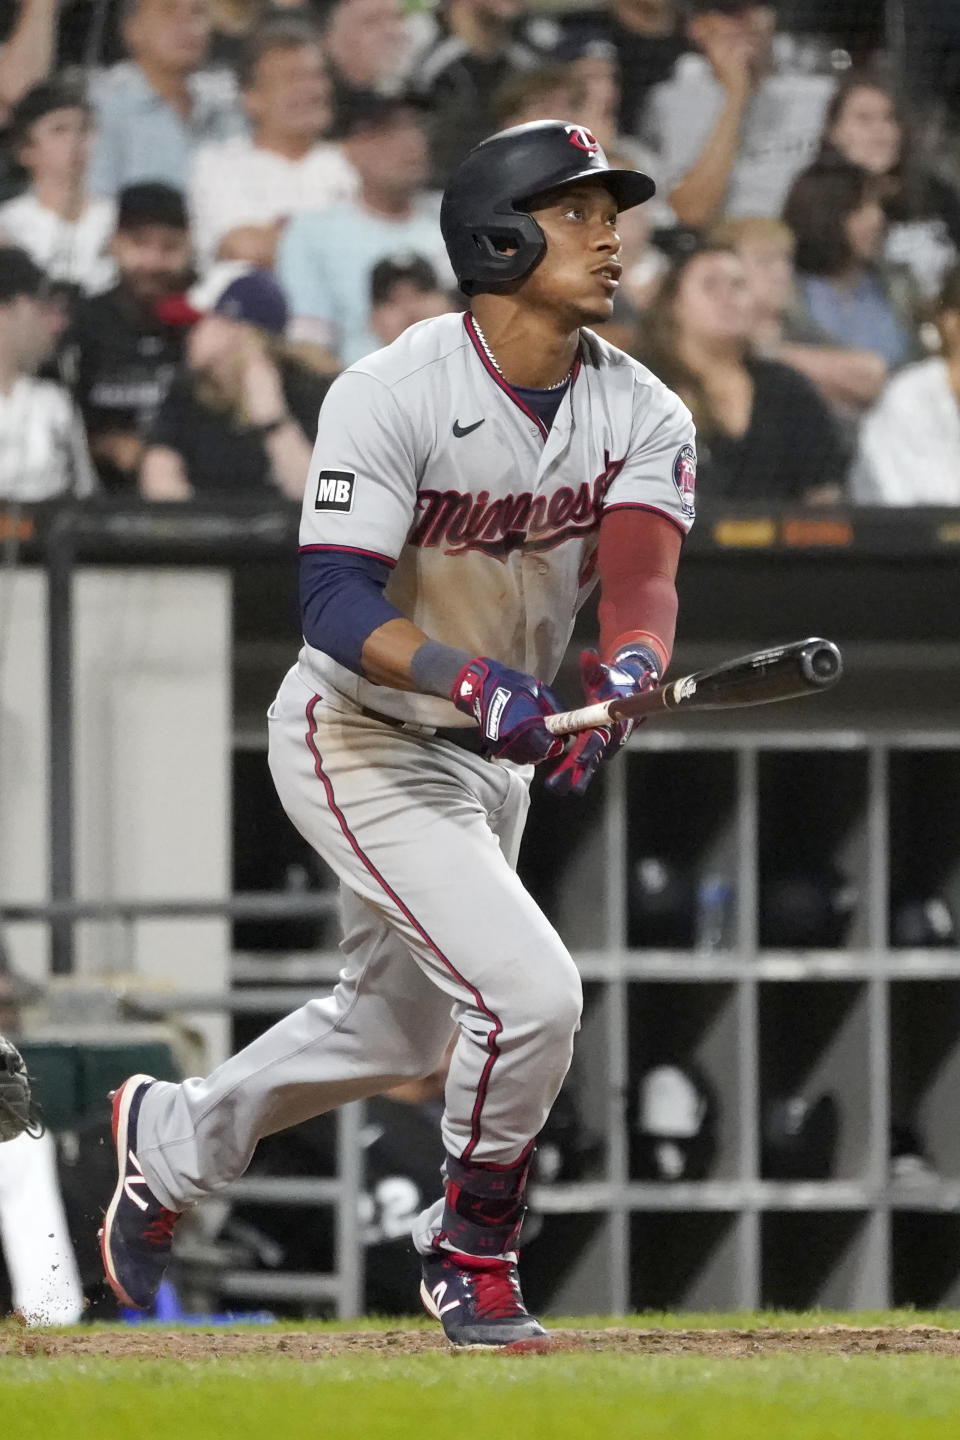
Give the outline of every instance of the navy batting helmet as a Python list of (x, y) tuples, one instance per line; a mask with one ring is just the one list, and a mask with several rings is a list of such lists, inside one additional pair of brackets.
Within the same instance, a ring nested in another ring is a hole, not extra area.
[(655, 183), (647, 176), (634, 170), (610, 168), (604, 152), (592, 134), (581, 125), (556, 121), (538, 121), (510, 128), (493, 135), (468, 153), (444, 193), (441, 210), (441, 229), (450, 260), (462, 290), (469, 296), (522, 278), (534, 268), (547, 247), (542, 229), (523, 207), (535, 195), (588, 178), (602, 177), (621, 211), (644, 202), (655, 193)]

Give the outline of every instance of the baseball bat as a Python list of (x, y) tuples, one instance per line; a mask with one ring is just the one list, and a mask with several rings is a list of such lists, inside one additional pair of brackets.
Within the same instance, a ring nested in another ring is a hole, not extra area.
[(842, 656), (837, 646), (828, 640), (814, 637), (736, 658), (629, 697), (616, 699), (546, 717), (544, 724), (553, 735), (566, 735), (608, 724), (612, 720), (636, 719), (666, 710), (712, 710), (747, 707), (803, 697), (831, 687), (842, 674)]

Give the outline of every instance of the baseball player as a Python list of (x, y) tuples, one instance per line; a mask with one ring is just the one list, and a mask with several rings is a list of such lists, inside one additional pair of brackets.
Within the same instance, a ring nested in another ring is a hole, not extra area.
[(622, 723), (580, 734), (567, 750), (543, 722), (559, 708), (550, 690), (580, 607), (600, 578), (600, 648), (580, 660), (587, 701), (634, 693), (658, 681), (670, 659), (676, 616), (675, 574), (682, 539), (693, 521), (694, 431), (687, 408), (644, 368), (584, 327), (610, 318), (620, 274), (617, 214), (655, 193), (648, 176), (612, 167), (583, 126), (547, 121), (499, 132), (469, 153), (444, 195), (441, 222), (451, 262), (471, 309), (422, 322), (339, 376), (324, 403), (304, 497), (300, 547), (303, 647), (269, 711), (269, 765), (287, 815), (341, 879), (344, 967), (332, 998), (309, 1002), (206, 1077), (175, 1085), (134, 1075), (113, 1096), (119, 1177), (101, 1235), (106, 1274), (123, 1304), (148, 1307), (163, 1275), (178, 1214), (243, 1174), (260, 1137), (433, 1069), (457, 1033), (445, 1091), (443, 1194), (412, 1227), (422, 1264), (421, 1299), (454, 1344), (504, 1345), (546, 1333), (522, 1304), (516, 1250), (531, 1152), (568, 1068), (581, 1008), (580, 976), (562, 941), (514, 873), (534, 765), (552, 765), (548, 786), (577, 795), (628, 737)]

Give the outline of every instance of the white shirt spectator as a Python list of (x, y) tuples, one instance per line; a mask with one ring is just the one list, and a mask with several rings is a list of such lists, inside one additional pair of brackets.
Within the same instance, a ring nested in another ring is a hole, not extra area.
[(864, 504), (899, 506), (933, 505), (960, 506), (960, 403), (951, 385), (946, 363), (938, 357), (907, 367), (893, 379), (878, 402), (862, 423), (857, 457), (852, 471), (851, 488), (855, 501)]
[(247, 225), (263, 226), (308, 211), (321, 212), (344, 201), (352, 200), (358, 190), (358, 177), (337, 144), (320, 141), (301, 158), (294, 161), (274, 151), (256, 146), (248, 136), (237, 136), (222, 143), (204, 146), (196, 153), (191, 170), (189, 196), (194, 242), (200, 267), (206, 270), (216, 257), (218, 243), (230, 230)]
[[(830, 76), (770, 73), (760, 82), (746, 105), (738, 152), (721, 212), (728, 217), (752, 216), (779, 217), (792, 180), (811, 163), (818, 150), (825, 114), (836, 83)], [(689, 54), (679, 60), (672, 78), (653, 89), (643, 120), (643, 139), (658, 153), (658, 166), (652, 172), (662, 194), (667, 197), (698, 160), (723, 109), (726, 93), (703, 55)]]
[(0, 206), (0, 238), (23, 248), (51, 279), (76, 284), (87, 294), (99, 293), (109, 288), (115, 281), (115, 265), (108, 247), (115, 227), (115, 205), (111, 200), (97, 199), (88, 201), (79, 219), (74, 222), (67, 221), (41, 204), (32, 192), (28, 191)]
[(30, 502), (42, 501), (69, 494), (79, 497), (89, 496), (97, 486), (81, 421), (68, 393), (54, 382), (20, 375), (7, 393), (0, 392), (0, 499)]

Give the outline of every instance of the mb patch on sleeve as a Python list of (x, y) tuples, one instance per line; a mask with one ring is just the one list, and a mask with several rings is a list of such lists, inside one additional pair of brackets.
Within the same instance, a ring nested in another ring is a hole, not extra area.
[(685, 444), (677, 453), (673, 467), (673, 479), (680, 499), (682, 515), (687, 519), (693, 520), (695, 515), (695, 494), (697, 467), (697, 458), (693, 445)]
[(354, 472), (342, 470), (324, 470), (319, 473), (315, 503), (315, 511), (323, 512), (350, 513), (353, 506), (356, 477)]

